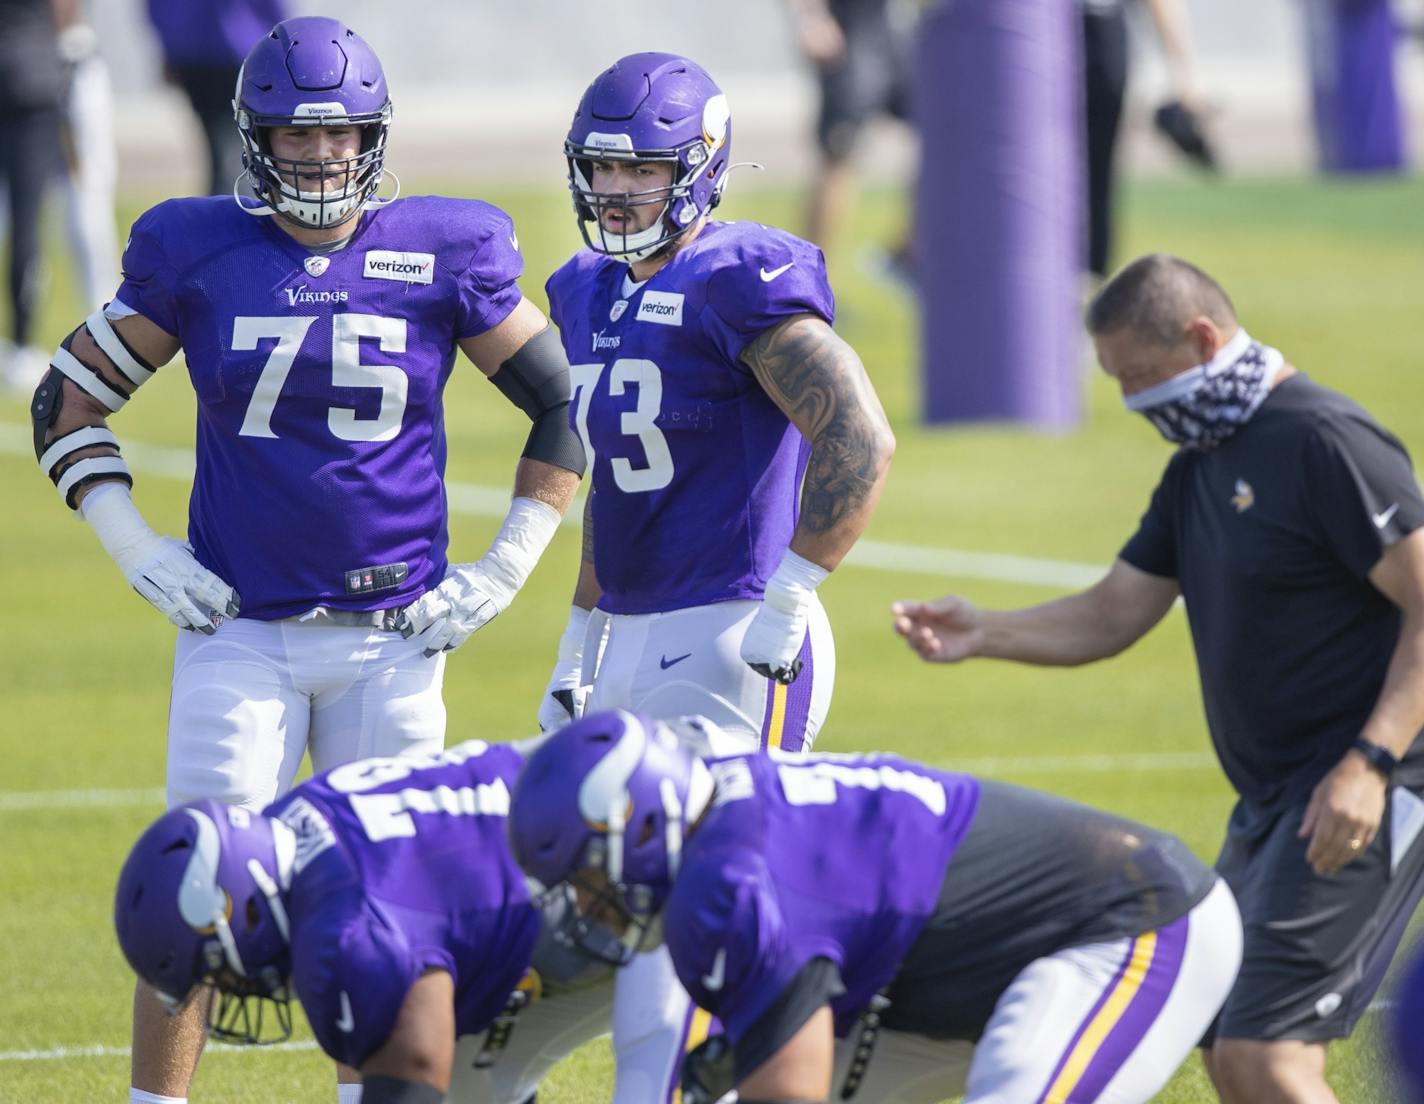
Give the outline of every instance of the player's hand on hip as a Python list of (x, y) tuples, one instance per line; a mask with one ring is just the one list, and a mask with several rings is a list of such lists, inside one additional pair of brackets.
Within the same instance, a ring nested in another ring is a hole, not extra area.
[(763, 599), (751, 620), (741, 643), (740, 656), (757, 673), (783, 684), (791, 684), (799, 674), (803, 665), (799, 655), (805, 640), (816, 587), (829, 575), (825, 569), (788, 549), (776, 570), (768, 581)]
[(1319, 875), (1334, 874), (1367, 850), (1377, 834), (1384, 814), (1388, 783), (1380, 774), (1357, 756), (1348, 754), (1316, 786), (1312, 793), (1298, 833), (1299, 838), (1309, 838), (1305, 859)]
[(177, 627), (212, 635), (223, 621), (238, 616), (240, 599), (232, 587), (197, 561), (189, 544), (170, 537), (156, 537), (148, 556), (125, 571), (126, 578), (135, 591), (162, 613)]
[(416, 640), (424, 646), (424, 655), (432, 657), (443, 651), (452, 651), (466, 642), (471, 636), (505, 609), (513, 598), (513, 593), (487, 572), (480, 563), (452, 565), (441, 583), (408, 606), (400, 615), (397, 626), (403, 637)]
[(976, 655), (983, 646), (985, 635), (982, 613), (973, 603), (954, 595), (949, 595), (927, 603), (901, 601), (891, 605), (895, 631), (927, 662), (958, 662)]
[(763, 600), (754, 615), (741, 642), (740, 656), (758, 674), (784, 684), (790, 684), (798, 676), (803, 665), (799, 656), (807, 630), (808, 614), (806, 610), (786, 610), (775, 607)]

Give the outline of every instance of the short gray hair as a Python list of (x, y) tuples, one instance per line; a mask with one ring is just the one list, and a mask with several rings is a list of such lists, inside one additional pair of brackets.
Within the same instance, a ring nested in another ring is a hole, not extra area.
[(1177, 345), (1193, 316), (1205, 315), (1222, 328), (1237, 324), (1235, 310), (1224, 289), (1208, 274), (1186, 261), (1168, 254), (1156, 253), (1137, 258), (1114, 275), (1093, 298), (1086, 311), (1085, 324), (1090, 334), (1096, 336), (1128, 329), (1140, 340), (1166, 347)]

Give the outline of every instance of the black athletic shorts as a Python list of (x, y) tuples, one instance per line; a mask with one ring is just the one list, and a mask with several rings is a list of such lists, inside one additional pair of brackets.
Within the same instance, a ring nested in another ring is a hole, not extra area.
[(886, 3), (838, 13), (841, 17), (846, 48), (844, 57), (832, 67), (818, 71), (821, 99), (816, 138), (827, 161), (839, 161), (849, 157), (861, 128), (874, 117), (884, 114), (908, 120), (910, 111), (912, 45), (907, 28), (898, 27)]
[(1294, 1040), (1318, 1042), (1347, 1037), (1374, 996), (1424, 890), (1424, 792), (1392, 786), (1379, 834), (1363, 853), (1334, 876), (1317, 876), (1304, 860), (1309, 840), (1296, 838), (1306, 807), (1304, 801), (1270, 811), (1241, 800), (1234, 809), (1216, 869), (1235, 894), (1242, 916), (1245, 936), (1243, 962), (1235, 985), (1207, 1039)]

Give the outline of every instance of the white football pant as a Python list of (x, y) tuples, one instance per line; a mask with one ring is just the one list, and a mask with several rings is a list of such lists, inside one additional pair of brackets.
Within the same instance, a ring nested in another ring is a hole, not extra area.
[(1224, 882), (1220, 882), (1183, 918), (1141, 936), (1072, 948), (1030, 963), (1005, 990), (975, 1050), (963, 1104), (1144, 1104), (1162, 1088), (1199, 1041), (1225, 1001), (1239, 970), (1243, 937), (1236, 901)]
[(316, 773), (361, 758), (438, 752), (444, 745), (446, 717), (442, 694), (445, 655), (425, 658), (420, 642), (371, 628), (289, 620), (270, 622), (240, 619), (226, 621), (212, 637), (192, 632), (178, 632), (169, 720), (166, 792), (170, 806), (204, 797), (258, 811), (290, 788), (307, 750)]
[(798, 678), (787, 687), (757, 674), (740, 657), (740, 644), (759, 601), (739, 600), (646, 615), (594, 615), (590, 634), (598, 637), (604, 624), (601, 655), (597, 638), (586, 643), (584, 681), (592, 686), (586, 712), (615, 708), (647, 711), (657, 718), (696, 713), (710, 716), (734, 739), (730, 747), (717, 749), (718, 754), (732, 754), (769, 747), (808, 752), (828, 712), (834, 683), (835, 651), (829, 623), (820, 601), (813, 598), (806, 639), (800, 654), (803, 666)]

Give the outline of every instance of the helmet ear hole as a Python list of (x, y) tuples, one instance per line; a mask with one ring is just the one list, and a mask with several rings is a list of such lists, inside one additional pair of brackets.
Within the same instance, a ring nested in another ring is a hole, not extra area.
[(635, 846), (640, 847), (644, 846), (653, 839), (656, 831), (656, 824), (654, 815), (650, 813), (644, 818), (641, 830), (635, 842)]
[(244, 914), (248, 934), (256, 931), (261, 922), (261, 916), (256, 896), (248, 896), (245, 906)]

